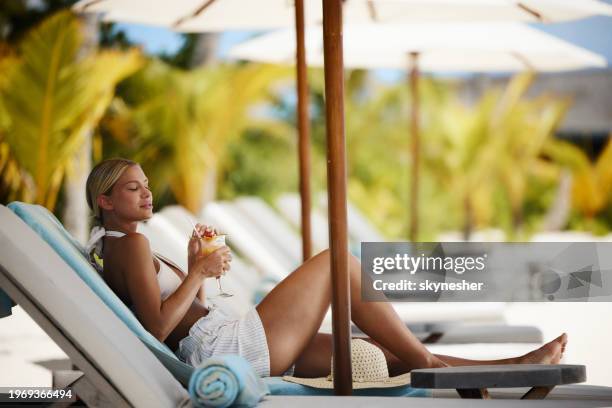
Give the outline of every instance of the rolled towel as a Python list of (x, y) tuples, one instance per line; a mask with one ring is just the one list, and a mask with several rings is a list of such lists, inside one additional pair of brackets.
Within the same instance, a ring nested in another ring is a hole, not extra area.
[(242, 356), (229, 354), (209, 358), (196, 368), (190, 379), (188, 388), (192, 403), (197, 407), (216, 407), (223, 408), (231, 406), (240, 407), (252, 407), (257, 405), (265, 395), (269, 394), (269, 390), (266, 384), (255, 372), (248, 362)]

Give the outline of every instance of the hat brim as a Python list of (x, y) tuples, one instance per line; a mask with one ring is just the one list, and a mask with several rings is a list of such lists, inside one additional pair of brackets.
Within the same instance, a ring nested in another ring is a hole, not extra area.
[[(410, 373), (406, 373), (401, 375), (393, 377), (389, 377), (387, 380), (374, 382), (357, 382), (353, 381), (353, 389), (378, 388), (390, 388), (404, 386), (410, 384)], [(290, 376), (282, 376), (283, 380), (315, 388), (328, 389), (333, 389), (333, 381), (328, 380), (327, 377), (311, 378), (301, 378)]]

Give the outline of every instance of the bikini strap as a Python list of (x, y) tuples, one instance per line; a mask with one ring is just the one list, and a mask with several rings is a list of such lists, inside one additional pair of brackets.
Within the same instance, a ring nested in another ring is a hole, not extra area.
[(122, 237), (126, 235), (125, 233), (118, 231), (106, 230), (105, 232), (105, 236), (116, 237)]

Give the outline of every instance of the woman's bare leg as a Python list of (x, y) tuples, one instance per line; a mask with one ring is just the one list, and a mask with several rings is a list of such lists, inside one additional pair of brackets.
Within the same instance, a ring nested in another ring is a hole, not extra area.
[[(270, 354), (270, 363), (271, 375), (279, 375), (291, 366), (314, 340), (330, 303), (331, 293), (331, 282), (329, 250), (326, 250), (307, 261), (275, 287), (256, 308), (261, 318), (265, 330)], [(362, 302), (361, 297), (361, 277), (359, 260), (350, 255), (349, 262), (352, 320), (361, 330), (377, 342), (382, 348), (402, 362), (406, 371), (415, 368), (438, 367), (447, 365), (492, 364), (492, 361), (480, 362), (446, 356), (438, 357), (429, 352), (404, 324), (390, 304), (386, 302)], [(325, 364), (329, 373), (329, 358)], [(324, 342), (317, 337), (315, 344)]]
[[(326, 376), (330, 373), (333, 344), (332, 335), (325, 333), (317, 333), (301, 354), (295, 363), (295, 375), (301, 377), (322, 377)], [(473, 360), (441, 355), (435, 355), (441, 360), (452, 366), (506, 364), (533, 363), (550, 363), (553, 361), (544, 361), (544, 355), (549, 356), (554, 355), (548, 350), (552, 347), (558, 347), (557, 338), (533, 352), (521, 357), (493, 360)], [(396, 376), (408, 372), (413, 368), (405, 363), (372, 339), (364, 338), (364, 340), (368, 341), (378, 346), (383, 352), (387, 361), (390, 376)], [(538, 359), (530, 359), (535, 353), (539, 354)]]

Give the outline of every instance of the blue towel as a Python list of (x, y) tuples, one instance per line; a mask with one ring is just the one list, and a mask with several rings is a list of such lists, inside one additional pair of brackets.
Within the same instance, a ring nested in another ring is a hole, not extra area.
[(220, 355), (206, 360), (196, 368), (190, 379), (188, 388), (191, 400), (196, 407), (216, 407), (223, 408), (231, 406), (240, 407), (252, 407), (257, 405), (265, 395), (269, 394), (269, 389), (262, 379), (257, 375), (247, 361), (239, 355)]
[(12, 313), (12, 307), (16, 305), (8, 295), (0, 288), (0, 318), (6, 317), (11, 315)]

